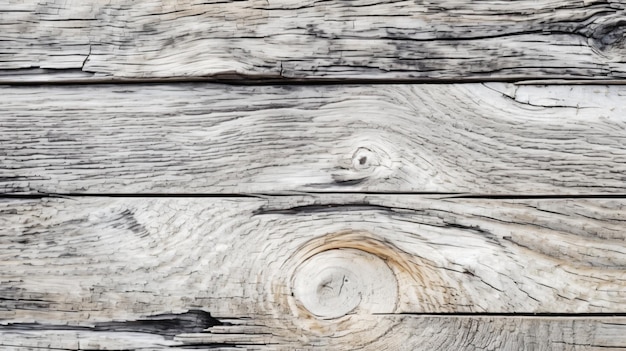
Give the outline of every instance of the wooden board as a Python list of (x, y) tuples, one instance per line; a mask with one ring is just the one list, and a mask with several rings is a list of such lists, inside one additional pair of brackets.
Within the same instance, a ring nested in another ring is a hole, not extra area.
[[(290, 349), (307, 350), (311, 349), (342, 350), (359, 348), (365, 350), (455, 351), (462, 350), (491, 350), (514, 351), (528, 349), (540, 351), (602, 351), (623, 349), (626, 345), (626, 317), (586, 317), (582, 318), (530, 317), (430, 316), (398, 315), (394, 316), (375, 316), (370, 318), (370, 322), (375, 322), (379, 330), (324, 338), (290, 334), (286, 336), (269, 334), (281, 330), (240, 324), (210, 327), (206, 332), (183, 334), (174, 338), (154, 332), (155, 325), (168, 327), (172, 318), (156, 325), (147, 319), (139, 321), (72, 329), (67, 327), (21, 325), (10, 328), (0, 328), (0, 346), (7, 351), (19, 351), (48, 349), (59, 350), (173, 350), (180, 351), (192, 349), (211, 350), (285, 350)], [(183, 325), (179, 330), (192, 329), (192, 325)], [(380, 336), (380, 330), (387, 332)], [(187, 314), (181, 314), (181, 320)]]
[[(625, 258), (626, 199), (530, 200), (442, 199), (412, 196), (322, 195), (261, 198), (91, 198), (3, 200), (0, 260), (3, 282), (11, 287), (3, 291), (4, 303), (11, 304), (10, 312), (2, 312), (0, 318), (21, 321), (36, 317), (41, 322), (120, 319), (194, 308), (208, 308), (216, 316), (239, 316), (272, 314), (264, 308), (276, 308), (277, 300), (288, 296), (286, 285), (297, 292), (301, 283), (294, 276), (309, 277), (318, 268), (335, 261), (334, 256), (348, 257), (381, 281), (398, 281), (396, 290), (373, 289), (385, 295), (373, 297), (394, 301), (392, 305), (363, 301), (362, 309), (385, 313), (626, 313)], [(318, 311), (323, 316), (339, 313), (338, 309)], [(338, 261), (336, 266), (350, 267), (350, 263)]]
[(54, 0), (43, 2), (31, 0), (6, 2), (0, 10), (0, 66), (3, 81), (23, 82), (27, 80), (46, 81), (110, 77), (127, 78), (190, 77), (243, 75), (249, 78), (292, 79), (452, 79), (511, 80), (549, 78), (622, 79), (626, 73), (623, 17), (625, 8), (618, 2), (589, 1), (579, 2), (522, 0), (514, 3), (491, 0), (478, 2), (470, 0), (441, 2), (379, 1), (297, 1), (285, 0), (215, 1), (154, 1), (149, 3), (126, 0)]
[(625, 194), (626, 186), (626, 108), (623, 104), (626, 86), (519, 86), (492, 83), (486, 84), (436, 85), (293, 86), (265, 86), (251, 87), (203, 84), (61, 86), (49, 87), (0, 87), (0, 162), (0, 192), (7, 193), (277, 193), (293, 191), (444, 192), (529, 195)]
[(404, 346), (410, 349), (440, 345), (442, 350), (494, 348), (514, 350), (533, 342), (540, 349), (583, 349), (587, 347), (626, 346), (624, 317), (609, 317), (626, 313), (626, 249), (623, 244), (626, 234), (626, 199), (514, 200), (458, 199), (425, 196), (331, 195), (245, 198), (128, 198), (86, 197), (29, 199), (5, 199), (0, 202), (0, 330), (2, 346), (49, 345), (63, 349), (100, 342), (105, 346), (132, 349), (144, 340), (147, 346), (194, 344), (255, 345), (344, 348), (350, 345), (375, 349)]

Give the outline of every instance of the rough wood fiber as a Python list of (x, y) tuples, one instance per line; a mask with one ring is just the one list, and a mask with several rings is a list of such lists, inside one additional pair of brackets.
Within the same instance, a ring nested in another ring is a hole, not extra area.
[(524, 0), (515, 2), (466, 0), (437, 2), (387, 1), (324, 1), (260, 0), (238, 1), (175, 1), (89, 0), (19, 1), (11, 0), (0, 8), (0, 69), (4, 70), (2, 79), (15, 81), (99, 77), (181, 77), (234, 74), (279, 78), (469, 79), (600, 78), (621, 78), (625, 76), (624, 4), (620, 1), (586, 1)]
[[(625, 246), (626, 199), (497, 200), (343, 194), (257, 198), (136, 198), (4, 199), (0, 206), (0, 315), (3, 346), (50, 343), (62, 348), (74, 348), (79, 339), (95, 343), (121, 332), (115, 342), (131, 349), (144, 337), (147, 345), (216, 344), (238, 346), (306, 347), (388, 349), (468, 349), (519, 349), (531, 344), (542, 350), (557, 349), (568, 350), (626, 346), (624, 318), (593, 317), (411, 316), (402, 313), (493, 313), (622, 314), (626, 312), (626, 250)], [(398, 289), (371, 289), (380, 281), (395, 283)], [(332, 311), (343, 300), (351, 310)]]
[(499, 194), (625, 194), (626, 188), (626, 108), (623, 104), (626, 86), (517, 86), (495, 83), (450, 85), (271, 86), (249, 87), (205, 84), (96, 86), (0, 87), (0, 162), (0, 192), (5, 193), (266, 193), (300, 191), (465, 192)]

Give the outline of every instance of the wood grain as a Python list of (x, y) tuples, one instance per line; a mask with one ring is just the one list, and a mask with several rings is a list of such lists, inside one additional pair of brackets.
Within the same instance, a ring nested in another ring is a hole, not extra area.
[[(624, 314), (626, 310), (626, 255), (625, 240), (626, 199), (531, 200), (498, 200), (344, 194), (258, 198), (83, 198), (4, 199), (0, 206), (0, 319), (7, 329), (47, 330), (93, 331), (146, 332), (181, 341), (208, 343), (203, 327), (217, 331), (235, 323), (243, 328), (264, 329), (249, 342), (296, 342), (305, 345), (344, 345), (361, 340), (366, 346), (378, 339), (382, 346), (387, 332), (403, 314), (477, 313), (469, 319), (441, 320), (454, 331), (457, 323), (472, 325), (481, 314)], [(494, 315), (485, 328), (530, 328), (544, 321), (511, 319), (500, 322)], [(572, 320), (553, 320), (554, 338), (577, 333), (575, 329), (560, 330)], [(167, 331), (146, 326), (156, 320), (176, 320)], [(586, 319), (576, 327), (601, 332), (606, 328)], [(397, 340), (420, 343), (424, 340), (408, 332)], [(376, 289), (378, 279), (397, 285), (397, 289)], [(421, 331), (428, 318), (406, 323)], [(217, 336), (225, 343), (233, 342), (233, 336)], [(143, 324), (119, 324), (140, 320)], [(519, 330), (509, 337), (519, 337)]]
[(149, 2), (84, 0), (19, 1), (11, 0), (0, 9), (0, 67), (3, 81), (23, 82), (27, 80), (46, 81), (110, 77), (129, 78), (231, 76), (284, 79), (484, 79), (621, 79), (625, 77), (624, 4), (618, 1), (584, 1), (526, 0), (513, 2), (460, 0), (434, 3), (402, 1), (292, 1), (288, 0), (212, 1), (153, 1)]
[(0, 162), (0, 191), (4, 193), (220, 193), (277, 193), (293, 191), (445, 192), (530, 195), (622, 194), (626, 193), (626, 110), (623, 102), (626, 86), (519, 86), (492, 83), (486, 84), (434, 85), (293, 86), (264, 86), (250, 87), (206, 84), (25, 87), (0, 87)]

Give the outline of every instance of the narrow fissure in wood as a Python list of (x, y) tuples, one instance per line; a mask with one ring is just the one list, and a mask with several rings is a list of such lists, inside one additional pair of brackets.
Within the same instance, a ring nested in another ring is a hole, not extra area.
[(400, 313), (390, 314), (381, 313), (372, 315), (398, 315), (421, 316), (447, 316), (454, 317), (460, 316), (479, 317), (522, 317), (545, 318), (607, 318), (626, 317), (626, 313), (526, 313), (522, 312), (506, 313), (475, 313), (465, 312), (443, 313), (421, 313), (404, 312)]
[[(274, 197), (340, 195), (351, 196), (355, 195), (402, 196), (412, 197), (429, 196), (436, 197), (440, 199), (450, 198), (451, 199), (496, 199), (508, 200), (557, 199), (622, 199), (626, 198), (626, 194), (527, 194), (523, 195), (517, 194), (471, 194), (440, 192), (384, 192), (362, 191), (321, 191), (317, 192), (309, 191), (295, 191), (282, 193), (278, 192), (274, 193), (51, 193), (29, 194), (0, 194), (0, 198), (13, 199), (69, 198), (92, 197), (133, 198), (263, 198)], [(332, 204), (327, 204), (323, 206), (335, 206)], [(351, 204), (352, 207), (360, 204)]]
[[(479, 78), (473, 77), (445, 78), (348, 78), (298, 78), (275, 76), (228, 74), (223, 74), (212, 76), (206, 76), (151, 78), (127, 78), (113, 77), (97, 78), (89, 76), (82, 78), (64, 78), (52, 79), (48, 77), (41, 79), (24, 79), (19, 74), (4, 75), (0, 74), (0, 85), (13, 86), (61, 86), (65, 85), (142, 84), (146, 85), (157, 84), (195, 83), (218, 84), (237, 86), (269, 86), (278, 85), (311, 86), (356, 85), (360, 84), (373, 85), (422, 84), (426, 85), (484, 83), (511, 83), (519, 85), (625, 85), (626, 80), (597, 78), (586, 78), (534, 77), (525, 76), (515, 77), (491, 77)], [(52, 76), (64, 73), (62, 68), (48, 74)], [(6, 79), (14, 75), (22, 79)], [(78, 70), (69, 69), (70, 73)]]

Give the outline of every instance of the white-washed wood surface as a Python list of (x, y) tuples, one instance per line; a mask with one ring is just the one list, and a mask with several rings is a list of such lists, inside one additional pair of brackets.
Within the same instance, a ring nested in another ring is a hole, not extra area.
[(67, 0), (35, 1), (8, 0), (0, 9), (0, 67), (3, 81), (48, 80), (108, 77), (144, 78), (149, 77), (181, 77), (237, 74), (269, 78), (448, 79), (623, 78), (625, 74), (624, 5), (621, 1), (587, 1), (581, 2), (546, 0), (500, 1), (474, 1), (470, 0), (435, 2), (387, 1), (298, 1), (288, 0), (198, 1)]
[[(123, 198), (89, 197), (1, 200), (0, 216), (0, 317), (4, 346), (38, 343), (42, 339), (68, 343), (108, 338), (108, 332), (121, 332), (119, 343), (141, 341), (140, 332), (151, 342), (236, 345), (313, 346), (341, 349), (349, 347), (418, 349), (425, 345), (443, 345), (441, 349), (515, 349), (532, 344), (538, 348), (570, 350), (604, 346), (625, 347), (624, 319), (598, 316), (626, 313), (626, 247), (626, 199), (562, 199), (506, 200), (464, 199), (400, 195), (329, 195), (244, 198)], [(507, 316), (536, 313), (570, 315), (566, 318)], [(408, 315), (404, 314), (470, 313), (478, 315), (462, 316)]]
[(292, 86), (239, 86), (199, 84), (58, 86), (50, 87), (0, 87), (0, 192), (5, 193), (273, 193), (295, 191), (451, 192), (501, 194), (624, 194), (626, 190), (626, 123), (625, 86), (520, 86), (491, 83), (485, 84), (433, 85)]

